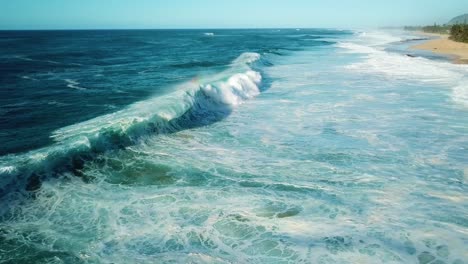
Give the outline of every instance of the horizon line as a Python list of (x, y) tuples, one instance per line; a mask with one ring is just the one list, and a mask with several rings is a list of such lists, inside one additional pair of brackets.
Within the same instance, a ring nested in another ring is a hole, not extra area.
[[(356, 28), (349, 27), (351, 28), (333, 27), (223, 27), (215, 28), (217, 27), (209, 28), (210, 27), (204, 28), (186, 28), (182, 27), (178, 28), (177, 27), (171, 28), (166, 28), (68, 28), (46, 28), (42, 29), (40, 28), (36, 28), (6, 29), (0, 29), (0, 31), (90, 31), (97, 30), (95, 31), (114, 30), (121, 30), (119, 31), (128, 30), (241, 30), (264, 29), (291, 29), (295, 30), (300, 29), (313, 29), (336, 30), (352, 30)], [(370, 28), (402, 28), (405, 26), (379, 26), (377, 27), (367, 27)]]

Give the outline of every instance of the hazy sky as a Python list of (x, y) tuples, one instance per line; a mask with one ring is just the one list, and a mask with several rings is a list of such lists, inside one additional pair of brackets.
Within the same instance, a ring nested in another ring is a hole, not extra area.
[(185, 0), (0, 0), (0, 29), (78, 29), (101, 28), (223, 28), (228, 27), (245, 28), (268, 27), (316, 27), (349, 28), (382, 26), (419, 25), (448, 22), (452, 17), (468, 12), (468, 0), (319, 0)]

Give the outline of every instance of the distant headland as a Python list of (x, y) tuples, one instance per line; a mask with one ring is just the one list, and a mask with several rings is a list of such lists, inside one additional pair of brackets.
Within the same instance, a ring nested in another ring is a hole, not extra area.
[(420, 31), (425, 33), (442, 34), (449, 34), (449, 39), (457, 42), (461, 42), (468, 43), (468, 14), (464, 14), (459, 16), (455, 17), (445, 24), (441, 25), (434, 23), (434, 25), (420, 26), (405, 26), (403, 29), (413, 31)]
[(412, 47), (414, 49), (427, 50), (435, 53), (444, 54), (453, 57), (456, 63), (464, 64), (468, 64), (468, 14), (464, 14), (451, 19), (448, 23), (441, 25), (436, 24), (428, 26), (406, 26), (404, 30), (417, 31), (423, 34), (437, 37), (436, 39), (432, 39), (423, 43)]

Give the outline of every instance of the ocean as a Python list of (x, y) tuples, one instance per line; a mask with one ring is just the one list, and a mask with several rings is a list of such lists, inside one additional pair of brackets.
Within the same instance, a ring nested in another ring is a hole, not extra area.
[(452, 64), (449, 58), (408, 48), (424, 40), (414, 33), (394, 30), (274, 29), (234, 30), (150, 30), (0, 31), (0, 263), (435, 263), (459, 264), (468, 262), (468, 66)]

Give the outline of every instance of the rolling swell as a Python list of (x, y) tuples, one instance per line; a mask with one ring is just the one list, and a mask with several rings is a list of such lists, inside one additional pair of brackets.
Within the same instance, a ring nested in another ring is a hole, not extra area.
[(223, 66), (223, 64), (211, 61), (192, 61), (188, 62), (172, 64), (171, 67), (176, 68), (185, 69), (189, 69), (199, 67), (212, 67)]
[[(216, 122), (226, 117), (231, 112), (232, 108), (251, 98), (257, 96), (261, 91), (262, 74), (252, 68), (262, 63), (260, 55), (256, 53), (244, 53), (233, 61), (229, 69), (209, 77), (182, 84), (176, 91), (167, 95), (153, 98), (135, 103), (120, 111), (102, 116), (80, 123), (59, 129), (52, 134), (55, 143), (50, 146), (23, 154), (0, 157), (0, 197), (12, 191), (32, 191), (40, 188), (41, 182), (51, 177), (56, 177), (62, 173), (69, 172), (79, 176), (85, 162), (92, 159), (99, 153), (132, 145), (150, 135), (175, 132), (206, 125)], [(263, 60), (264, 66), (269, 64)]]

